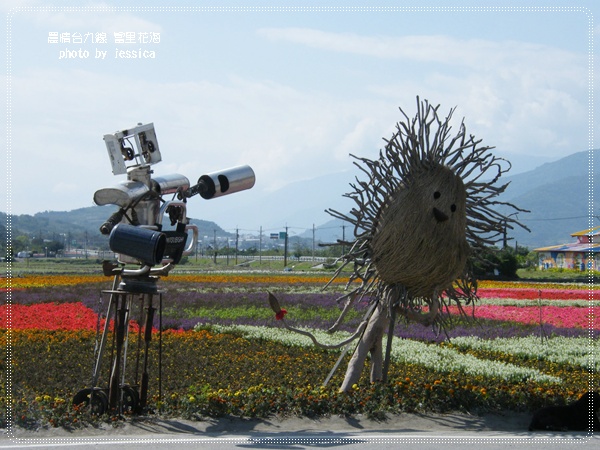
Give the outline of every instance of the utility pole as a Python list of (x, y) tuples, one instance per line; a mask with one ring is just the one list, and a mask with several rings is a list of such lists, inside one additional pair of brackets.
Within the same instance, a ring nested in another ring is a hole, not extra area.
[(315, 259), (315, 226), (313, 222), (312, 231), (312, 260), (314, 263)]
[(213, 232), (214, 233), (213, 244), (214, 263), (216, 264), (217, 262), (217, 250), (216, 233), (216, 229), (214, 229)]
[(226, 237), (227, 242), (226, 249), (226, 263), (227, 267), (229, 265), (230, 251), (230, 242), (229, 237)]
[(262, 226), (260, 226), (259, 237), (259, 266), (261, 265), (262, 261)]
[(239, 230), (240, 229), (236, 228), (236, 233), (235, 252), (235, 265), (239, 264), (238, 263), (238, 250), (239, 234)]
[(284, 267), (288, 266), (287, 265), (288, 246), (288, 227), (286, 224), (285, 231), (284, 252)]

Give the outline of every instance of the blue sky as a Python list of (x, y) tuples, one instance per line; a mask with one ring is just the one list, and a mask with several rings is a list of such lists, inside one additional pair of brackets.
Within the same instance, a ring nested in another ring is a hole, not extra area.
[[(0, 159), (7, 169), (7, 198), (0, 201), (0, 210), (20, 214), (51, 210), (68, 210), (92, 205), (93, 191), (125, 180), (112, 175), (102, 136), (140, 123), (154, 122), (164, 161), (154, 167), (157, 175), (180, 173), (194, 180), (204, 173), (240, 164), (251, 164), (258, 178), (253, 190), (216, 200), (208, 206), (199, 200), (190, 202), (187, 215), (215, 221), (228, 228), (240, 222), (237, 218), (219, 216), (239, 204), (261, 198), (293, 182), (352, 169), (350, 154), (374, 158), (400, 118), (399, 107), (414, 116), (417, 95), (441, 106), (443, 114), (456, 106), (455, 123), (464, 118), (467, 130), (513, 163), (515, 173), (597, 145), (595, 120), (590, 134), (590, 98), (595, 92), (589, 88), (590, 38), (595, 49), (598, 32), (595, 2), (379, 2), (387, 10), (348, 10), (349, 5), (370, 6), (372, 2), (302, 2), (304, 11), (290, 9), (291, 2), (238, 2), (245, 10), (235, 10), (234, 2), (217, 2), (217, 10), (202, 10), (209, 2), (77, 2), (78, 10), (68, 11), (69, 2), (56, 2), (51, 9), (46, 1), (1, 2), (10, 38), (10, 55), (2, 54), (6, 62), (3, 118), (9, 138)], [(47, 43), (52, 33), (107, 33), (108, 43)], [(160, 43), (115, 44), (114, 32), (158, 33)], [(118, 50), (154, 52), (154, 58), (117, 59)], [(60, 58), (61, 51), (89, 51), (89, 58)], [(258, 228), (261, 218), (255, 216), (247, 226)], [(281, 6), (277, 12), (258, 9), (268, 5)], [(105, 59), (95, 59), (96, 51), (106, 51)], [(348, 186), (331, 186), (343, 195)], [(417, 3), (420, 10), (407, 9)]]

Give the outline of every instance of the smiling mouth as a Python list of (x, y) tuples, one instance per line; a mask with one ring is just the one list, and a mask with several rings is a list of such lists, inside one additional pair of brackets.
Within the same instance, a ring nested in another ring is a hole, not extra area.
[(443, 222), (449, 219), (449, 218), (445, 213), (434, 207), (433, 209), (433, 213), (435, 218), (438, 222)]

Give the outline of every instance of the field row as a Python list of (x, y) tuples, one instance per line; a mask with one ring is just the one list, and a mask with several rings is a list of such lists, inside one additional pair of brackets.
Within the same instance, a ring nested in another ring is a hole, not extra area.
[[(161, 315), (155, 314), (153, 339), (149, 348), (150, 386), (150, 411), (190, 418), (227, 414), (264, 417), (275, 414), (365, 414), (376, 416), (390, 412), (415, 411), (463, 411), (472, 413), (503, 410), (530, 411), (544, 404), (562, 404), (599, 385), (599, 364), (592, 358), (599, 341), (598, 304), (587, 285), (504, 283), (480, 282), (480, 300), (473, 311), (474, 318), (460, 318), (451, 307), (454, 323), (447, 336), (417, 324), (400, 322), (396, 326), (388, 384), (369, 384), (366, 366), (362, 379), (350, 393), (338, 393), (352, 347), (327, 385), (322, 387), (341, 352), (317, 350), (305, 337), (283, 329), (268, 304), (267, 291), (276, 292), (289, 324), (314, 331), (322, 342), (340, 342), (357, 328), (368, 306), (366, 302), (356, 305), (339, 332), (333, 335), (321, 331), (331, 326), (341, 312), (337, 300), (344, 290), (344, 282), (323, 291), (322, 287), (330, 278), (322, 275), (256, 274), (231, 274), (180, 275), (160, 280), (165, 291)], [(116, 418), (112, 413), (100, 419), (70, 403), (74, 393), (89, 385), (109, 296), (100, 292), (108, 287), (107, 278), (91, 276), (58, 276), (13, 279), (6, 294), (9, 304), (0, 305), (0, 344), (3, 348), (1, 366), (10, 376), (3, 379), (0, 397), (9, 404), (9, 414), (0, 418), (4, 425), (9, 420), (29, 428), (46, 425), (70, 427)], [(126, 378), (131, 385), (139, 383), (138, 349), (142, 347), (144, 303), (131, 302), (130, 341)], [(102, 361), (100, 386), (107, 386), (110, 367), (108, 356)], [(164, 331), (160, 334), (162, 363), (159, 388), (158, 355), (158, 329), (161, 318)]]

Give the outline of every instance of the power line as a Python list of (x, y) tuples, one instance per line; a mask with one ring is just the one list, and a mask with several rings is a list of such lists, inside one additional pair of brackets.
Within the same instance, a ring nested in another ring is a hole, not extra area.
[[(565, 220), (569, 220), (585, 218), (589, 218), (591, 216), (587, 215), (585, 216), (576, 216), (570, 217), (550, 218), (530, 219), (520, 219), (523, 221), (552, 221)], [(593, 216), (597, 218), (599, 217), (597, 216)]]

